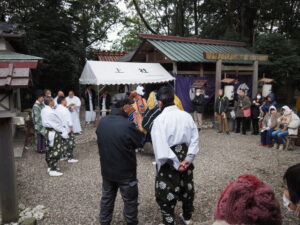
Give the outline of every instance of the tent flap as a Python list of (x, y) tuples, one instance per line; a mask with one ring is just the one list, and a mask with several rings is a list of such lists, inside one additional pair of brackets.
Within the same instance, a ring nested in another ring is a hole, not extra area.
[(87, 85), (87, 84), (96, 85), (110, 85), (133, 84), (161, 83), (176, 80), (158, 63), (143, 63), (121, 62), (87, 61), (84, 68), (79, 80), (80, 84)]

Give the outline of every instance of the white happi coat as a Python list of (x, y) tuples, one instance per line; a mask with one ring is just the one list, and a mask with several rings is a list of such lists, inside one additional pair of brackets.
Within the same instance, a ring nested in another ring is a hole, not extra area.
[(70, 130), (70, 128), (71, 130), (73, 125), (71, 113), (68, 109), (68, 108), (60, 104), (59, 103), (55, 109), (55, 111), (62, 121), (64, 126)]
[[(66, 139), (68, 138), (68, 129), (64, 126), (62, 121), (58, 115), (56, 114), (55, 110), (51, 108), (52, 107), (46, 105), (42, 110), (41, 112), (42, 124), (45, 128), (51, 128), (55, 130), (57, 132), (61, 133), (61, 136)], [(52, 148), (54, 141), (55, 133), (54, 131), (50, 131), (48, 135), (49, 144)]]
[(74, 105), (75, 105), (72, 112), (71, 112), (73, 128), (73, 132), (76, 133), (80, 133), (82, 131), (80, 121), (80, 111), (81, 103), (80, 99), (76, 96), (72, 97), (74, 98), (67, 97), (66, 99), (67, 103), (67, 106)]
[(186, 159), (191, 163), (199, 150), (199, 137), (198, 130), (193, 119), (190, 114), (184, 111), (178, 109), (176, 105), (168, 106), (163, 111), (154, 121), (153, 126), (151, 131), (151, 135), (157, 166), (158, 172), (161, 166), (169, 160), (173, 160), (173, 165), (175, 169), (179, 169), (180, 163), (171, 147), (179, 144), (186, 144), (188, 147), (188, 151)]

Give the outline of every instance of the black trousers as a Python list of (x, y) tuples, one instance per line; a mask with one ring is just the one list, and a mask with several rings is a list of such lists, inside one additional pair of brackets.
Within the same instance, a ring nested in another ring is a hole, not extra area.
[(125, 182), (114, 182), (103, 178), (102, 189), (102, 196), (100, 206), (100, 225), (109, 225), (111, 224), (114, 207), (115, 199), (119, 188), (124, 204), (124, 209), (123, 214), (127, 225), (138, 225), (138, 218), (137, 220), (138, 213), (138, 181), (136, 180)]
[(257, 118), (252, 118), (252, 123), (253, 133), (254, 135), (258, 135), (259, 133), (259, 119)]
[(246, 134), (247, 126), (247, 119), (249, 118), (243, 117), (237, 117), (236, 120), (237, 121), (236, 126), (236, 133), (240, 133), (241, 127), (242, 125), (242, 134)]

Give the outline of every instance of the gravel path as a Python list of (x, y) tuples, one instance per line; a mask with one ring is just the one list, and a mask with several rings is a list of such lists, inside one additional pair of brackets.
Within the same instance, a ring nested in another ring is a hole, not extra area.
[[(46, 164), (43, 155), (29, 151), (25, 152), (22, 159), (16, 159), (17, 181), (20, 201), (28, 207), (33, 207), (40, 204), (45, 205), (48, 209), (46, 216), (38, 225), (82, 225), (99, 224), (96, 218), (99, 212), (99, 203), (101, 187), (101, 181), (98, 151), (93, 127), (87, 127), (82, 135), (77, 137), (77, 147), (74, 155), (81, 161), (77, 164), (71, 165), (61, 161), (59, 165), (64, 174), (61, 178), (50, 178), (46, 172)], [(283, 187), (282, 178), (284, 171), (290, 166), (299, 162), (300, 150), (286, 152), (258, 147), (259, 140), (257, 136), (228, 135), (217, 134), (211, 129), (201, 131), (201, 152), (197, 157), (195, 163), (196, 168), (194, 173), (196, 193), (194, 219), (197, 224), (212, 224), (203, 222), (210, 220), (216, 200), (220, 193), (230, 181), (234, 180), (237, 176), (248, 173), (254, 174), (272, 186), (275, 190), (280, 201)], [(140, 225), (157, 225), (160, 221), (160, 214), (154, 198), (154, 183), (155, 173), (152, 156), (138, 153), (138, 171), (140, 196), (139, 217)], [(118, 225), (124, 224), (122, 214), (122, 201), (119, 195), (116, 202), (113, 224)], [(284, 225), (297, 225), (296, 221), (286, 210), (282, 210), (284, 214)], [(176, 211), (179, 214), (181, 208), (177, 207)]]

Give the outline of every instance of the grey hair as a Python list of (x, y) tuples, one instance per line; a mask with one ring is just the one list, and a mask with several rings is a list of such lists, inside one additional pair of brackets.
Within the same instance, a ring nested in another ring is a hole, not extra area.
[(49, 105), (52, 100), (53, 102), (53, 98), (49, 96), (45, 96), (44, 99), (44, 103), (45, 105)]

